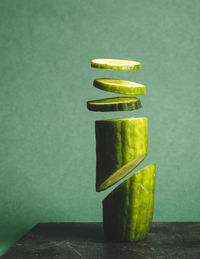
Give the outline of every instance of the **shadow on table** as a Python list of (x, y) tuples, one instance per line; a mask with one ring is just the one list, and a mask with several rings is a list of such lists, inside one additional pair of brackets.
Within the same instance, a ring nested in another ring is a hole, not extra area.
[(65, 239), (67, 241), (72, 241), (74, 240), (79, 241), (100, 242), (104, 242), (104, 238), (103, 227), (102, 223), (89, 224), (87, 223), (38, 223), (34, 228), (32, 232), (33, 234), (34, 232), (39, 236), (41, 236), (50, 240), (53, 239), (61, 240)]

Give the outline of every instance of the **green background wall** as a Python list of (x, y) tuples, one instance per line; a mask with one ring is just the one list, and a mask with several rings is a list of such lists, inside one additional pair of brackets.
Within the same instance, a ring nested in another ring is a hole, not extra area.
[[(146, 116), (149, 120), (149, 155), (138, 168), (142, 168), (154, 161), (157, 165), (157, 174), (154, 221), (200, 221), (200, 208), (199, 204), (200, 188), (199, 148), (200, 144), (199, 101), (200, 96), (199, 79), (200, 64), (199, 39), (200, 21), (199, 14), (200, 0), (122, 0), (9, 0), (0, 0), (0, 183), (0, 252), (2, 253), (36, 223), (53, 221), (80, 222), (102, 221), (101, 201), (113, 188), (101, 193), (95, 193), (95, 146), (94, 123), (95, 119), (137, 116)], [(86, 101), (116, 95), (95, 89), (92, 85), (93, 80), (99, 77), (112, 77), (140, 82), (146, 85), (148, 94), (140, 98), (144, 107), (136, 112), (102, 113), (89, 112), (86, 108)], [(144, 68), (137, 72), (108, 71), (89, 68), (92, 58), (116, 58), (140, 60)]]

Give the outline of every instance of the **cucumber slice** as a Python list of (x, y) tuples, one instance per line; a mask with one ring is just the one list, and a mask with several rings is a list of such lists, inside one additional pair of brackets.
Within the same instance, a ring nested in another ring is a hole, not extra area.
[(125, 176), (141, 162), (147, 155), (148, 142), (147, 135), (148, 133), (147, 118), (124, 118), (120, 119), (101, 120), (95, 122), (96, 144), (96, 192), (101, 191), (106, 189), (114, 184)]
[(143, 67), (141, 67), (141, 63), (137, 61), (128, 60), (114, 59), (95, 59), (91, 61), (91, 67), (102, 69), (117, 70), (139, 70)]
[(115, 98), (109, 98), (91, 101), (88, 101), (87, 103), (87, 107), (89, 110), (96, 111), (105, 111), (103, 112), (110, 111), (124, 111), (133, 110), (141, 108), (141, 103), (139, 99), (134, 97), (117, 97)]
[(152, 220), (154, 203), (155, 177), (155, 164), (151, 164), (138, 172), (132, 176), (122, 183), (107, 196), (103, 201), (103, 214), (104, 230), (106, 238), (111, 241), (136, 241), (144, 239), (148, 234)]
[(102, 78), (94, 80), (93, 84), (95, 87), (105, 91), (122, 94), (131, 95), (145, 95), (146, 93), (146, 86), (145, 86), (141, 84), (129, 81), (116, 79), (108, 78)]

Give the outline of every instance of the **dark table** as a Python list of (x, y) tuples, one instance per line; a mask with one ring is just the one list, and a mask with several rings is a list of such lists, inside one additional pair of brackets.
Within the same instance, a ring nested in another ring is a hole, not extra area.
[(132, 259), (153, 259), (151, 258), (162, 259), (168, 258), (171, 259), (183, 259), (187, 258), (196, 259), (200, 259), (200, 223), (180, 222), (182, 223), (152, 223), (152, 227), (147, 239), (138, 242), (114, 243), (105, 241), (104, 239), (102, 223), (42, 223), (38, 224), (31, 230), (0, 258), (4, 258), (15, 259), (31, 259), (36, 258), (49, 259), (53, 258), (58, 259), (101, 259), (117, 259), (121, 258)]

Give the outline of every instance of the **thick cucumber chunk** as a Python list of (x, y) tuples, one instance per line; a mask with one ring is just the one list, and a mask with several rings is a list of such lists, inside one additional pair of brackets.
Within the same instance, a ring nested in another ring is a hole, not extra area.
[(117, 70), (138, 70), (142, 68), (141, 65), (141, 63), (137, 61), (128, 60), (114, 59), (93, 59), (91, 62), (91, 67), (102, 69)]
[(105, 91), (122, 94), (131, 95), (145, 95), (146, 93), (146, 86), (145, 86), (141, 84), (130, 81), (116, 79), (108, 78), (100, 78), (95, 80), (94, 79), (93, 85), (97, 88)]
[(114, 184), (125, 176), (141, 162), (147, 155), (148, 144), (148, 140), (147, 136), (148, 132), (147, 118), (124, 118), (120, 119), (101, 120), (95, 122), (96, 144), (96, 191), (101, 191), (106, 189), (110, 186)]
[(134, 97), (117, 97), (115, 98), (109, 98), (97, 100), (89, 101), (87, 103), (87, 107), (89, 110), (96, 111), (104, 111), (102, 112), (111, 111), (124, 111), (133, 110), (141, 108), (141, 103), (139, 99)]
[(149, 231), (152, 219), (153, 214), (154, 202), (155, 178), (155, 164), (152, 164), (141, 170), (132, 176), (122, 183), (107, 196), (103, 201), (103, 215), (104, 229), (105, 235), (108, 240), (115, 241), (136, 241), (144, 239), (147, 235)]

